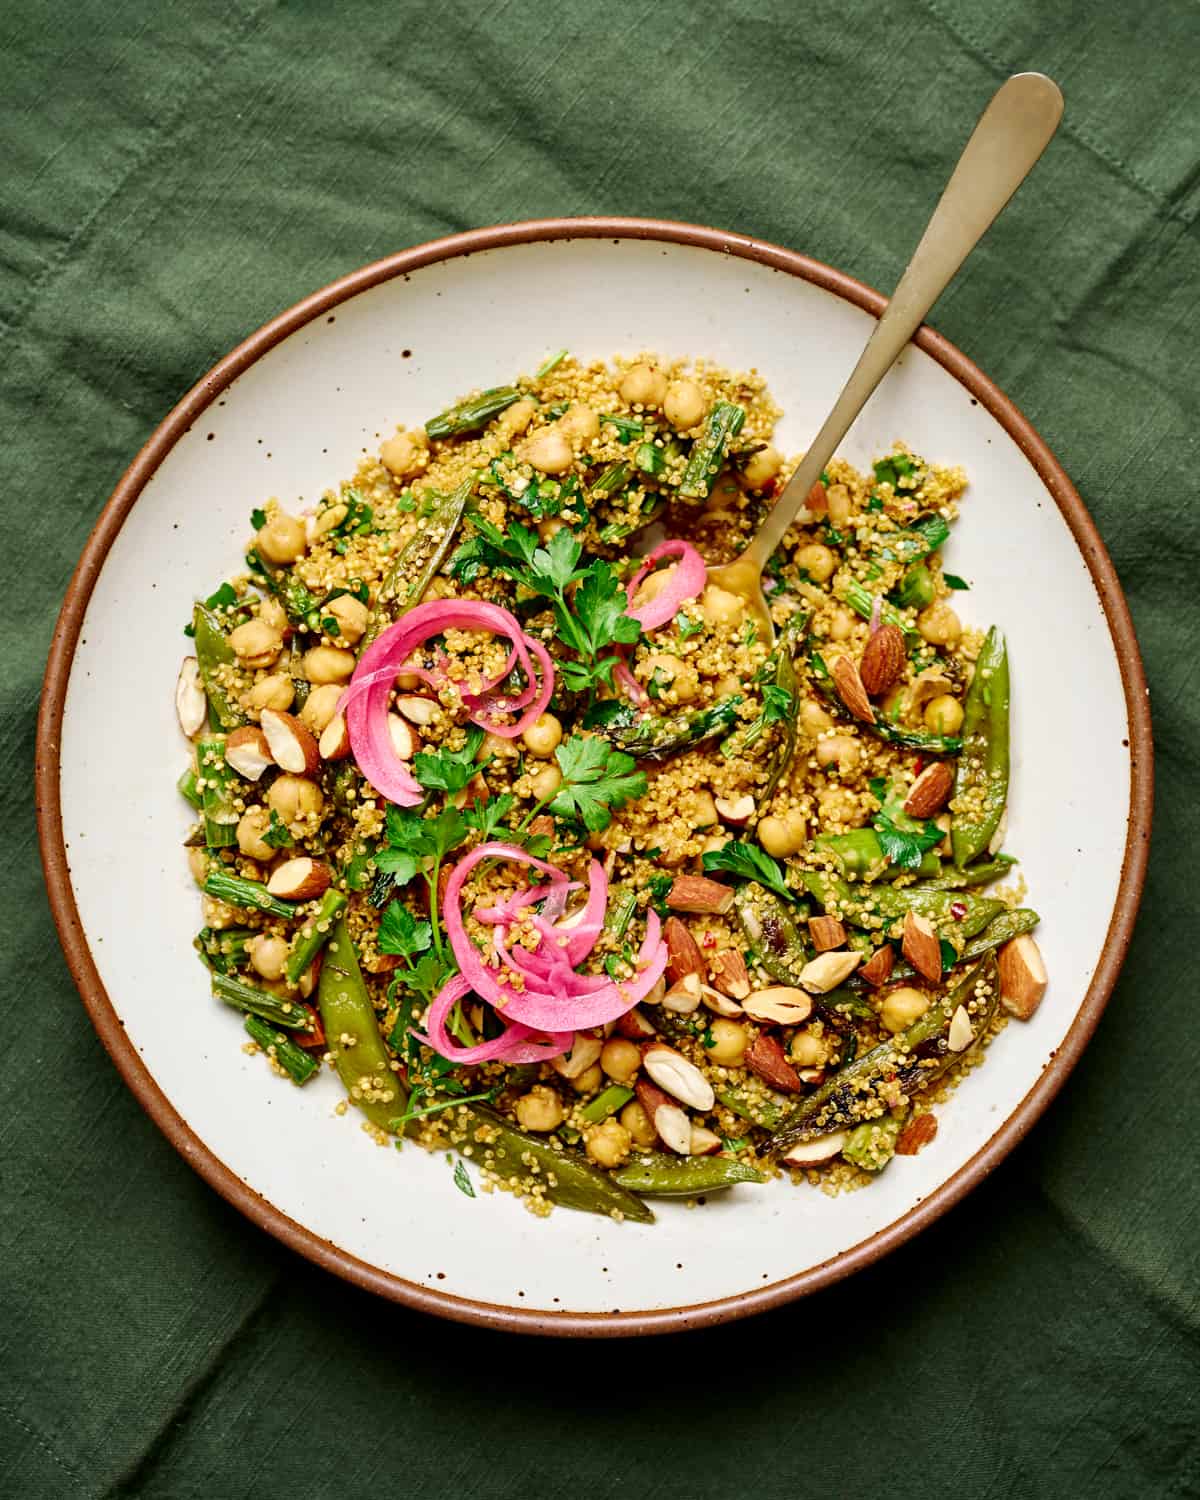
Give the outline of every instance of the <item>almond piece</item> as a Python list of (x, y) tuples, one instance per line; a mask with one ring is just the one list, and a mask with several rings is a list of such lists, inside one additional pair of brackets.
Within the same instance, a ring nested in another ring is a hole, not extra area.
[(903, 805), (903, 811), (913, 818), (929, 819), (941, 812), (951, 793), (954, 783), (954, 772), (946, 761), (934, 761), (923, 770), (911, 787)]
[(1047, 987), (1048, 975), (1037, 944), (1030, 934), (1024, 934), (1009, 941), (999, 951), (998, 959), (1001, 994), (1001, 1003), (1009, 1013), (1022, 1020), (1029, 1020), (1037, 1010)]
[(698, 944), (687, 927), (680, 918), (672, 916), (667, 919), (663, 929), (663, 936), (668, 950), (668, 960), (665, 973), (668, 981), (675, 982), (685, 974), (704, 975), (704, 965)]
[(730, 948), (716, 954), (709, 961), (709, 971), (712, 985), (723, 994), (737, 1000), (743, 1000), (750, 992), (751, 987), (746, 963), (741, 953)]
[(267, 882), (267, 889), (270, 894), (285, 900), (308, 901), (323, 895), (331, 883), (331, 872), (329, 866), (308, 856), (301, 856), (285, 861), (274, 869)]
[(947, 1045), (950, 1052), (959, 1053), (964, 1051), (975, 1041), (975, 1035), (969, 1014), (963, 1005), (959, 1005), (952, 1016), (947, 1035)]
[(857, 667), (848, 656), (841, 656), (835, 662), (832, 673), (838, 695), (845, 707), (857, 718), (869, 723), (875, 723), (875, 712), (870, 702)]
[(754, 798), (747, 793), (736, 799), (714, 798), (714, 804), (721, 821), (728, 826), (739, 828), (745, 827), (753, 818), (756, 808)]
[(701, 999), (701, 980), (699, 974), (689, 973), (681, 976), (679, 980), (664, 993), (659, 1003), (665, 1008), (677, 1014), (691, 1014), (699, 1007)]
[(312, 775), (321, 763), (318, 743), (309, 729), (298, 719), (289, 713), (266, 708), (261, 713), (261, 726), (274, 760), (284, 770), (292, 774)]
[(697, 1067), (677, 1051), (660, 1043), (653, 1043), (643, 1050), (643, 1065), (654, 1083), (681, 1102), (702, 1112), (714, 1108), (715, 1098), (712, 1086)]
[(577, 1078), (590, 1067), (599, 1060), (604, 1044), (603, 1039), (584, 1032), (577, 1032), (572, 1047), (568, 1053), (552, 1060), (551, 1065), (560, 1076), (569, 1080)]
[(266, 736), (261, 729), (253, 726), (242, 726), (230, 732), (225, 741), (225, 760), (238, 774), (251, 781), (258, 781), (266, 770), (274, 763)]
[(894, 950), (890, 944), (885, 943), (873, 953), (870, 959), (859, 968), (858, 972), (862, 978), (875, 987), (883, 985), (891, 975), (895, 958)]
[(678, 1155), (690, 1155), (692, 1124), (684, 1110), (665, 1092), (645, 1078), (639, 1078), (635, 1085), (635, 1096), (652, 1123), (663, 1145)]
[(438, 712), (439, 706), (434, 699), (415, 694), (400, 694), (395, 701), (395, 709), (408, 721), (420, 727), (427, 727), (432, 723)]
[(871, 635), (863, 652), (859, 667), (860, 680), (868, 695), (876, 696), (885, 692), (894, 684), (902, 672), (907, 658), (903, 633), (894, 624), (883, 624)]
[(806, 497), (804, 507), (811, 517), (815, 518), (827, 514), (828, 510), (828, 503), (825, 485), (819, 480), (812, 485)]
[(840, 948), (845, 944), (847, 937), (846, 927), (838, 919), (824, 915), (809, 918), (808, 923), (809, 932), (815, 949), (818, 954)]
[(720, 1136), (705, 1127), (693, 1123), (691, 1130), (689, 1154), (694, 1156), (715, 1154), (721, 1150), (722, 1144)]
[(318, 742), (318, 748), (321, 758), (326, 761), (336, 761), (348, 757), (351, 749), (345, 716), (337, 713), (322, 733)]
[(848, 1132), (843, 1130), (793, 1145), (780, 1159), (785, 1164), (799, 1166), (818, 1165), (829, 1161), (839, 1154), (848, 1139)]
[(704, 1004), (708, 1009), (718, 1015), (728, 1018), (735, 1018), (744, 1014), (741, 1004), (709, 985), (701, 985), (701, 997)]
[(744, 1057), (745, 1066), (771, 1087), (782, 1092), (796, 1093), (801, 1091), (802, 1083), (796, 1071), (788, 1061), (780, 1044), (775, 1038), (761, 1033), (746, 1051)]
[(789, 1025), (798, 1024), (808, 1018), (812, 1010), (811, 997), (803, 989), (786, 986), (773, 986), (752, 992), (743, 1003), (744, 1011), (751, 1019), (768, 1024)]
[(905, 917), (902, 936), (902, 952), (904, 957), (921, 976), (931, 983), (939, 983), (942, 972), (942, 963), (940, 939), (932, 924), (925, 918), (910, 910)]
[(936, 1117), (929, 1113), (921, 1113), (913, 1116), (905, 1125), (897, 1138), (895, 1149), (896, 1155), (915, 1155), (935, 1138), (938, 1130), (938, 1122)]
[(656, 1033), (653, 1026), (640, 1009), (636, 1007), (627, 1012), (616, 1021), (615, 1028), (618, 1034), (624, 1038), (639, 1041), (654, 1037)]
[(837, 987), (857, 968), (862, 956), (858, 951), (839, 951), (822, 953), (805, 965), (797, 976), (800, 986), (809, 992), (824, 993)]
[(175, 700), (178, 720), (182, 731), (188, 739), (193, 738), (204, 725), (208, 706), (196, 658), (190, 656), (183, 659), (176, 683)]
[(673, 910), (696, 914), (725, 914), (733, 904), (734, 893), (732, 887), (702, 876), (682, 875), (675, 878), (666, 897), (666, 905)]
[(421, 747), (421, 737), (409, 721), (398, 714), (388, 713), (388, 728), (390, 740), (398, 759), (410, 762)]

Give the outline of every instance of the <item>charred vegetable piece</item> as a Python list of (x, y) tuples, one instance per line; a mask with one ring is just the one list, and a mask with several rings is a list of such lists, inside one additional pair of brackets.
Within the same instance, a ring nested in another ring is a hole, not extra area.
[(902, 919), (910, 909), (933, 922), (945, 936), (954, 934), (963, 939), (973, 937), (1005, 909), (1004, 903), (965, 892), (946, 891), (922, 885), (896, 886), (885, 882), (852, 886), (847, 882), (824, 872), (807, 870), (802, 872), (802, 878), (811, 895), (827, 910), (832, 906), (844, 920), (856, 926), (873, 927), (876, 916), (889, 923)]
[(900, 748), (917, 751), (930, 756), (944, 756), (957, 755), (962, 748), (962, 740), (955, 736), (942, 736), (919, 730), (907, 729), (889, 722), (877, 712), (873, 722), (865, 722), (854, 717), (842, 702), (824, 660), (818, 652), (814, 651), (809, 655), (810, 677), (817, 691), (845, 718), (851, 718), (864, 731)]
[(245, 1029), (252, 1039), (281, 1067), (286, 1071), (296, 1085), (304, 1085), (319, 1069), (319, 1063), (282, 1033), (273, 1028), (253, 1014), (247, 1014), (244, 1019)]
[(954, 790), (955, 811), (950, 829), (954, 864), (961, 869), (985, 851), (998, 826), (1007, 801), (1009, 773), (1009, 670), (1005, 640), (997, 628), (992, 626), (976, 661), (974, 674), (965, 700), (962, 737), (963, 749), (958, 764)]
[(244, 981), (233, 975), (214, 973), (212, 977), (212, 992), (215, 997), (246, 1014), (255, 1015), (275, 1026), (302, 1031), (310, 1031), (312, 1023), (311, 1014), (302, 1003), (285, 999)]
[(724, 460), (731, 440), (742, 429), (746, 414), (745, 409), (738, 405), (718, 401), (709, 413), (702, 432), (693, 445), (680, 487), (681, 496), (692, 499), (706, 499)]
[(719, 1155), (683, 1157), (657, 1153), (637, 1157), (628, 1164), (614, 1171), (612, 1177), (619, 1185), (647, 1196), (689, 1197), (746, 1182), (761, 1183), (767, 1180), (766, 1176), (752, 1167), (733, 1158)]
[(721, 700), (707, 709), (661, 717), (644, 713), (627, 703), (614, 700), (600, 704), (586, 719), (587, 727), (619, 749), (639, 759), (657, 760), (707, 740), (727, 730), (735, 720), (742, 698), (740, 694)]
[(425, 423), (425, 434), (433, 441), (480, 431), (495, 417), (519, 400), (524, 394), (518, 386), (510, 385), (486, 389), (478, 395), (442, 412)]
[(748, 882), (735, 889), (734, 908), (739, 924), (753, 952), (753, 957), (770, 976), (785, 985), (798, 985), (798, 976), (809, 956), (796, 919), (796, 908), (756, 883)]
[(381, 582), (361, 648), (365, 650), (385, 626), (406, 610), (420, 601), (447, 555), (461, 523), (474, 483), (474, 478), (469, 478), (449, 495), (435, 495), (429, 515), (423, 519), (414, 536), (402, 550)]

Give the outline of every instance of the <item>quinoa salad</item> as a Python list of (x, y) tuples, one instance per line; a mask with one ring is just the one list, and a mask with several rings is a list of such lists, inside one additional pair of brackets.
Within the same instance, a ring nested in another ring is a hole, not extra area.
[(450, 1152), (449, 1189), (514, 1192), (537, 1214), (557, 1204), (622, 1220), (653, 1221), (649, 1200), (812, 1183), (834, 1193), (895, 1171), (933, 1140), (955, 1084), (984, 1060), (1008, 1017), (1032, 1018), (1047, 980), (1004, 837), (1009, 786), (1009, 666), (1002, 632), (963, 623), (966, 584), (940, 561), (967, 479), (897, 443), (865, 473), (836, 458), (810, 493), (763, 578), (774, 634), (707, 572), (741, 552), (797, 464), (773, 443), (779, 412), (761, 376), (652, 354), (584, 363), (562, 351), (510, 385), (473, 392), (420, 427), (398, 428), (350, 479), (306, 506), (261, 500), (241, 570), (194, 607), (175, 705), (192, 754), (178, 785), (197, 818), (185, 842), (204, 917), (194, 945), (268, 1087), (302, 1087), (330, 1068), (345, 1090), (338, 1106), (378, 1142)]

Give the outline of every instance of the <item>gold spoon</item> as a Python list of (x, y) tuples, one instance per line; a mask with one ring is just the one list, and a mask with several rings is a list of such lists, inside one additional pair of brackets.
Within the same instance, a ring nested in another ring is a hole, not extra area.
[(775, 635), (761, 583), (761, 573), (856, 417), (963, 262), (1036, 163), (1055, 132), (1063, 113), (1063, 98), (1057, 85), (1045, 75), (1033, 72), (1011, 76), (994, 94), (967, 144), (909, 264), (834, 407), (775, 504), (744, 551), (730, 563), (709, 569), (709, 581), (743, 598), (768, 643)]

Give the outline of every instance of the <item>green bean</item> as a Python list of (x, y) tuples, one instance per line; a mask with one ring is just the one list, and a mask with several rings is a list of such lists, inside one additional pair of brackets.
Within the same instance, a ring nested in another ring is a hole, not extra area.
[(240, 878), (221, 869), (211, 871), (202, 886), (207, 894), (234, 906), (256, 909), (266, 913), (286, 918), (294, 916), (297, 910), (296, 904), (284, 901), (272, 895), (263, 883)]
[[(863, 619), (870, 621), (873, 615), (876, 599), (862, 584), (852, 581), (845, 586), (844, 597), (846, 604)], [(910, 650), (921, 643), (922, 638), (914, 626), (891, 604), (880, 599), (880, 619), (882, 623), (895, 625), (905, 636), (906, 644)]]
[(591, 496), (604, 498), (620, 490), (629, 478), (630, 471), (628, 463), (624, 461), (617, 461), (607, 466), (591, 487)]
[(641, 1155), (612, 1173), (613, 1179), (621, 1186), (648, 1196), (675, 1197), (689, 1197), (726, 1188), (744, 1182), (763, 1183), (768, 1179), (755, 1168), (733, 1158), (719, 1155), (680, 1157), (657, 1152)]
[(1006, 854), (999, 854), (992, 859), (972, 865), (964, 870), (958, 870), (951, 864), (941, 865), (938, 874), (926, 879), (924, 869), (921, 876), (930, 888), (957, 890), (989, 883), (1006, 875), (1017, 861), (1014, 857)]
[(600, 413), (600, 423), (613, 426), (616, 430), (619, 442), (627, 443), (644, 435), (645, 427), (640, 419)]
[(177, 789), (182, 797), (197, 811), (202, 810), (203, 800), (202, 795), (198, 786), (197, 773), (190, 768), (183, 772), (176, 782)]
[(951, 842), (955, 866), (961, 869), (985, 851), (998, 826), (1007, 801), (1009, 770), (1009, 670), (1005, 640), (996, 627), (991, 627), (976, 661), (974, 674), (964, 703), (963, 752), (958, 763), (953, 799), (955, 807), (951, 828)]
[(743, 1082), (732, 1082), (713, 1086), (717, 1101), (741, 1118), (768, 1130), (778, 1129), (790, 1111), (791, 1102), (768, 1088), (757, 1079), (748, 1076)]
[(524, 392), (517, 386), (510, 385), (486, 389), (480, 394), (442, 412), (425, 423), (425, 433), (431, 439), (442, 439), (481, 431), (494, 418), (521, 398)]
[(826, 664), (818, 652), (812, 651), (809, 658), (811, 678), (816, 688), (843, 718), (851, 718), (861, 730), (900, 748), (912, 750), (931, 756), (949, 756), (958, 754), (962, 747), (962, 740), (955, 736), (942, 736), (919, 730), (906, 729), (883, 718), (877, 711), (873, 722), (866, 722), (852, 715), (840, 698)]
[(460, 526), (476, 477), (470, 476), (450, 495), (435, 495), (431, 512), (396, 558), (381, 582), (360, 650), (370, 645), (387, 623), (420, 601), (445, 559)]
[(731, 728), (743, 697), (739, 694), (719, 701), (707, 709), (665, 716), (646, 714), (624, 701), (610, 700), (600, 705), (598, 711), (590, 715), (587, 725), (617, 748), (641, 759), (658, 760), (711, 738)]
[(197, 740), (196, 751), (198, 767), (197, 787), (200, 792), (205, 842), (210, 849), (228, 847), (236, 844), (236, 831), (240, 816), (236, 803), (236, 776), (225, 760), (225, 740), (223, 736), (212, 736)]
[(936, 596), (936, 590), (933, 575), (924, 561), (916, 561), (907, 569), (894, 593), (895, 603), (900, 606), (921, 609), (931, 604)]
[(228, 1005), (245, 1013), (253, 1014), (274, 1025), (296, 1030), (310, 1031), (312, 1022), (311, 1014), (302, 1003), (281, 998), (270, 992), (249, 984), (235, 976), (218, 972), (212, 974), (211, 983), (213, 995)]
[(694, 442), (679, 490), (681, 496), (693, 499), (707, 499), (723, 462), (731, 439), (742, 429), (746, 414), (743, 407), (730, 403), (717, 401), (707, 416), (704, 431)]
[(316, 914), (308, 918), (296, 934), (286, 962), (285, 976), (289, 984), (295, 985), (327, 942), (332, 932), (334, 922), (347, 907), (347, 896), (331, 887), (324, 893)]
[(463, 1107), (471, 1127), (472, 1160), (521, 1190), (535, 1184), (544, 1187), (547, 1199), (564, 1207), (647, 1223), (655, 1221), (652, 1211), (636, 1197), (574, 1150), (556, 1150), (544, 1139), (511, 1126), (487, 1109), (474, 1105)]
[(856, 1126), (868, 1115), (901, 1093), (911, 1096), (937, 1080), (970, 1049), (952, 1053), (947, 1042), (951, 1019), (959, 1006), (977, 1005), (971, 1018), (975, 1044), (986, 1032), (998, 1005), (999, 985), (995, 955), (989, 951), (965, 977), (900, 1035), (886, 1040), (838, 1070), (817, 1090), (801, 1102), (766, 1145), (770, 1155), (782, 1154), (793, 1145), (840, 1128)]
[(317, 992), (318, 1006), (329, 1050), (351, 1100), (374, 1126), (394, 1134), (392, 1122), (407, 1109), (408, 1096), (397, 1074), (391, 1069), (389, 1056), (379, 1025), (378, 1018), (362, 975), (344, 916), (337, 917), (321, 969)]
[(253, 1014), (247, 1014), (244, 1019), (245, 1030), (256, 1043), (287, 1072), (296, 1085), (304, 1085), (319, 1069), (319, 1063), (282, 1033), (276, 1031)]
[(881, 1171), (895, 1155), (896, 1143), (907, 1117), (907, 1110), (896, 1113), (887, 1112), (876, 1118), (865, 1121), (853, 1129), (841, 1152), (844, 1158), (862, 1169), (874, 1173)]
[[(852, 880), (896, 879), (908, 873), (903, 867), (890, 863), (881, 846), (877, 833), (872, 828), (859, 828), (840, 835), (821, 835), (812, 841), (812, 849), (827, 852), (835, 858), (843, 874)], [(936, 877), (941, 871), (941, 862), (934, 850), (925, 853), (917, 873), (922, 877)]]
[(922, 885), (896, 886), (886, 882), (853, 886), (828, 872), (804, 870), (800, 875), (810, 894), (827, 910), (834, 907), (842, 918), (853, 925), (871, 929), (876, 925), (872, 918), (882, 918), (887, 925), (901, 919), (911, 910), (931, 921), (944, 936), (973, 937), (1006, 908), (1003, 902), (963, 892), (941, 890)]
[(216, 614), (201, 603), (196, 603), (193, 613), (193, 639), (198, 667), (209, 705), (210, 719), (216, 728), (228, 731), (247, 723), (246, 716), (220, 677), (221, 668), (232, 665), (236, 657)]
[(794, 916), (794, 909), (773, 893), (754, 882), (747, 882), (735, 888), (734, 909), (740, 926), (753, 952), (753, 957), (770, 976), (785, 985), (798, 985), (798, 976), (808, 959), (808, 952)]
[(626, 1087), (614, 1084), (606, 1088), (579, 1111), (581, 1117), (590, 1123), (598, 1124), (626, 1105), (634, 1096), (634, 1091)]
[(550, 355), (535, 372), (534, 379), (542, 379), (553, 371), (567, 356), (569, 351), (563, 348)]

